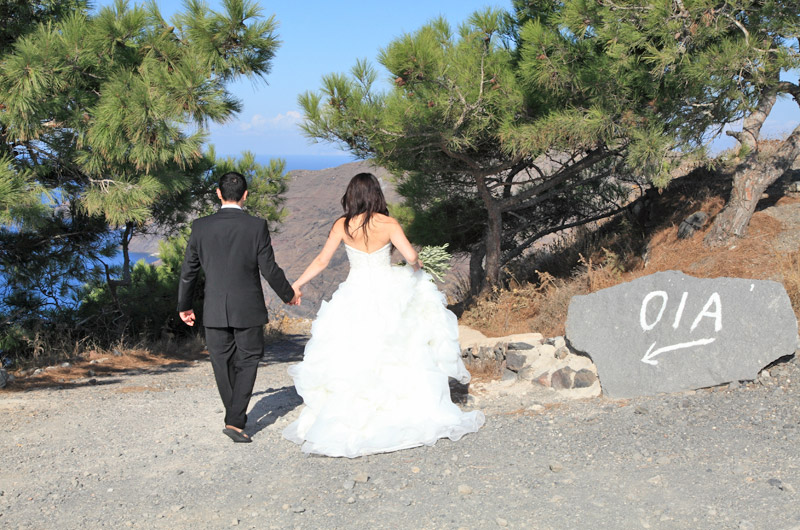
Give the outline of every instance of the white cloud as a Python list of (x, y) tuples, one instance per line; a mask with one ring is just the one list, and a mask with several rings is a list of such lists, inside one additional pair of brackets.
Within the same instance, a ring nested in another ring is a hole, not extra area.
[(280, 113), (273, 117), (269, 118), (257, 113), (251, 117), (249, 121), (245, 122), (239, 122), (238, 127), (240, 131), (263, 132), (271, 130), (284, 130), (293, 129), (302, 119), (302, 115), (296, 111), (291, 110), (284, 113)]

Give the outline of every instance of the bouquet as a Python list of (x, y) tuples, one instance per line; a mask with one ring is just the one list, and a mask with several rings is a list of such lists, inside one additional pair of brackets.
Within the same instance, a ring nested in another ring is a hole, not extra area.
[(448, 244), (438, 246), (423, 246), (418, 253), (418, 258), (422, 263), (422, 269), (429, 274), (439, 282), (443, 281), (443, 277), (451, 267), (450, 262), (451, 258), (451, 254), (446, 251)]

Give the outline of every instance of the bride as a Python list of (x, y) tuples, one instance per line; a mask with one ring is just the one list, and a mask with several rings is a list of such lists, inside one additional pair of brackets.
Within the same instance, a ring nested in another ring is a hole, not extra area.
[[(288, 370), (305, 405), (299, 417), (282, 432), (284, 437), (302, 446), (302, 452), (349, 458), (431, 444), (444, 436), (457, 441), (465, 434), (477, 431), (485, 421), (481, 411), (462, 412), (451, 400), (448, 377), (467, 383), (471, 377), (461, 360), (456, 316), (445, 307), (445, 297), (437, 290), (397, 221), (390, 216), (377, 178), (369, 173), (360, 173), (352, 178), (342, 199), (344, 215), (336, 221), (322, 250), (293, 285), (298, 291), (326, 267), (340, 243), (344, 242), (350, 265), (349, 275), (327, 303), (323, 302), (312, 328), (303, 361)], [(391, 247), (398, 250), (409, 266), (391, 266)]]

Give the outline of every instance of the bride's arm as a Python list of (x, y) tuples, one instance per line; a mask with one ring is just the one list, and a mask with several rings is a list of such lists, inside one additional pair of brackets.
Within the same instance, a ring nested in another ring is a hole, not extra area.
[(390, 234), (391, 236), (391, 241), (394, 246), (401, 254), (408, 264), (414, 267), (415, 270), (419, 270), (422, 265), (421, 261), (418, 258), (418, 254), (406, 237), (399, 223), (395, 219), (391, 219), (392, 225)]
[(298, 279), (294, 282), (293, 286), (298, 290), (326, 268), (335, 252), (342, 240), (343, 234), (343, 219), (339, 219), (334, 224), (330, 232), (327, 240), (322, 250), (312, 261)]

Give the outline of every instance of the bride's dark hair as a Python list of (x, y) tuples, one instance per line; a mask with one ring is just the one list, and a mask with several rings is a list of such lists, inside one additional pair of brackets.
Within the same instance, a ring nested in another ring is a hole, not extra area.
[(365, 239), (368, 239), (366, 228), (373, 215), (377, 213), (389, 216), (387, 205), (378, 180), (375, 175), (368, 173), (359, 173), (353, 177), (349, 183), (345, 193), (342, 197), (341, 202), (344, 212), (344, 228), (348, 237), (353, 237), (350, 228), (350, 221), (357, 215), (364, 214), (364, 219), (359, 228), (364, 230)]

